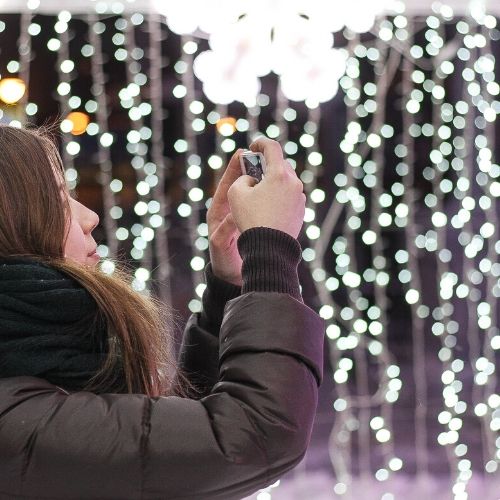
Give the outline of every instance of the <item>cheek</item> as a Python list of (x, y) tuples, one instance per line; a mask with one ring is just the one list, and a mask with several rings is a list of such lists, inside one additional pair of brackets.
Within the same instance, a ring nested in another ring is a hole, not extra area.
[(72, 221), (69, 230), (65, 246), (64, 252), (66, 257), (71, 258), (78, 261), (83, 261), (86, 259), (85, 248), (85, 242), (83, 232), (79, 225)]

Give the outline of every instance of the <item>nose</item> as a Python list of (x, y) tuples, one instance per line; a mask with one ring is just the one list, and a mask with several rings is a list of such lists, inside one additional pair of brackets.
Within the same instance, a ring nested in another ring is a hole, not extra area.
[(89, 233), (91, 233), (96, 227), (99, 223), (100, 220), (98, 214), (93, 211), (87, 208), (88, 212), (86, 219), (86, 228)]

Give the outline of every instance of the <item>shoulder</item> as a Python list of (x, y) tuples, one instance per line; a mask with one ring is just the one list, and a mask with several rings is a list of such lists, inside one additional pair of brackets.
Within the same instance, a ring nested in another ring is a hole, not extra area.
[(0, 415), (4, 409), (5, 411), (4, 405), (8, 397), (20, 400), (28, 399), (35, 395), (49, 392), (54, 393), (69, 394), (69, 392), (58, 386), (56, 386), (45, 380), (34, 376), (18, 376), (14, 377), (0, 378)]

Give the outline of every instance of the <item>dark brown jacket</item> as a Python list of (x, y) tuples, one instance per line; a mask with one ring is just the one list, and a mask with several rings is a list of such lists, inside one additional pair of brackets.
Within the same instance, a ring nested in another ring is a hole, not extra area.
[(309, 442), (317, 404), (318, 388), (322, 378), (324, 321), (310, 308), (289, 294), (274, 292), (249, 292), (227, 302), (219, 337), (203, 329), (199, 322), (200, 312), (191, 315), (185, 328), (180, 357), (183, 367), (205, 381), (205, 395), (199, 400), (171, 397), (151, 398), (138, 394), (110, 394), (98, 395), (88, 392), (69, 393), (39, 378), (25, 376), (0, 379), (0, 499), (188, 499), (192, 500), (239, 499), (271, 484), (301, 461)]

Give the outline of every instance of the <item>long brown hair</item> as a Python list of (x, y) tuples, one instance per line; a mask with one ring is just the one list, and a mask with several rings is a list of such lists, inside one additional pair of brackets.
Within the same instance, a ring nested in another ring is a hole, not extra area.
[(28, 257), (51, 266), (73, 278), (90, 293), (97, 305), (97, 313), (93, 323), (105, 320), (108, 336), (108, 353), (102, 368), (92, 378), (84, 389), (102, 393), (115, 379), (118, 367), (121, 366), (125, 375), (126, 385), (123, 392), (142, 393), (153, 397), (175, 395), (183, 397), (196, 396), (197, 391), (180, 369), (175, 358), (174, 347), (174, 334), (165, 328), (170, 324), (179, 327), (179, 316), (173, 309), (161, 303), (157, 298), (140, 294), (131, 288), (132, 271), (123, 263), (113, 259), (115, 267), (113, 274), (107, 274), (100, 269), (79, 265), (64, 258), (64, 246), (66, 239), (70, 209), (68, 197), (61, 196), (57, 177), (64, 182), (64, 168), (56, 145), (46, 129), (24, 129), (0, 125), (0, 257)]

